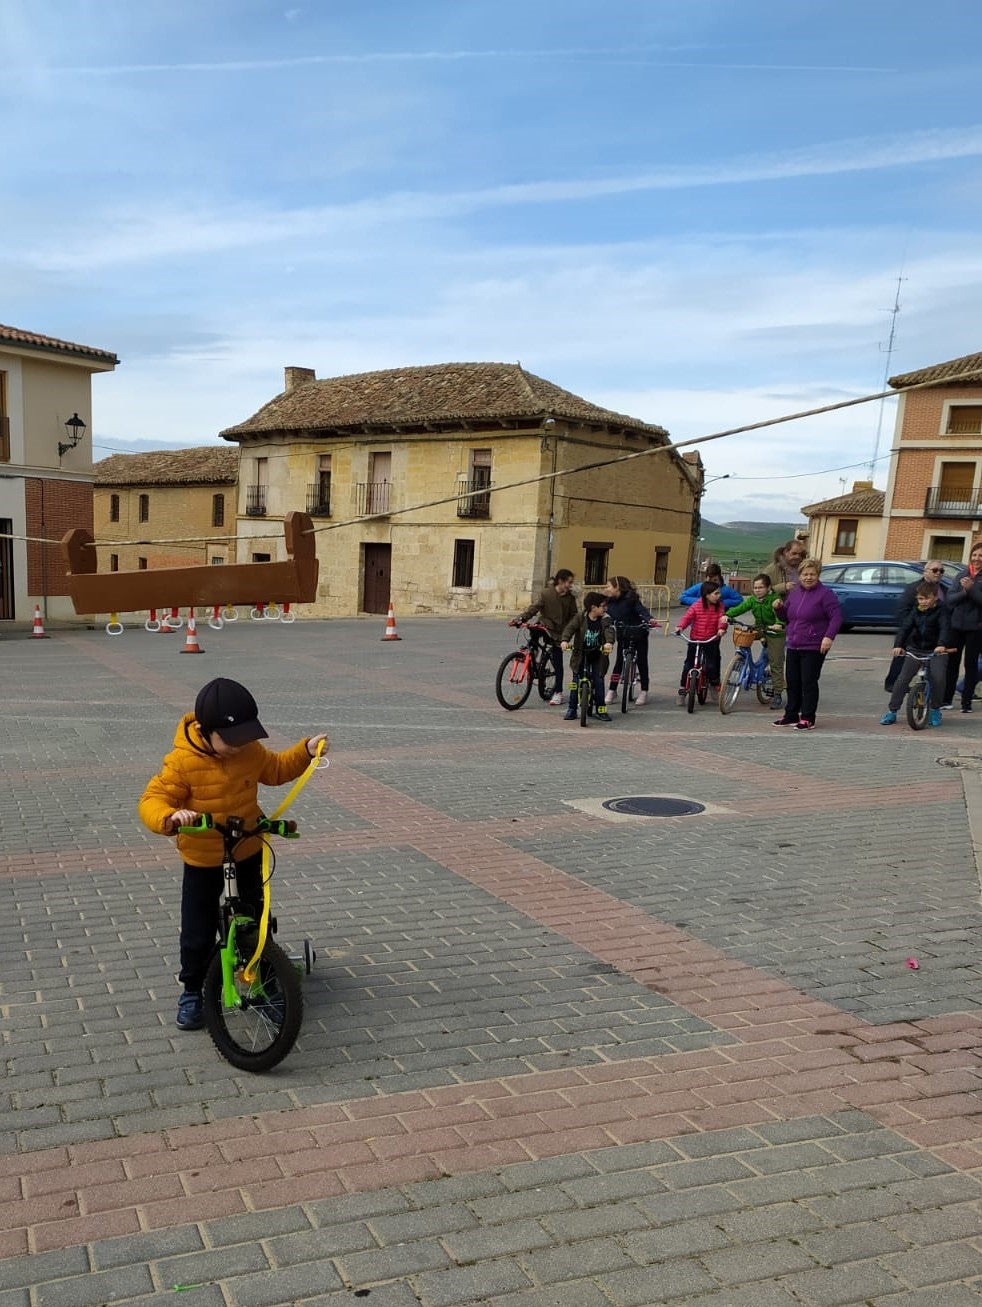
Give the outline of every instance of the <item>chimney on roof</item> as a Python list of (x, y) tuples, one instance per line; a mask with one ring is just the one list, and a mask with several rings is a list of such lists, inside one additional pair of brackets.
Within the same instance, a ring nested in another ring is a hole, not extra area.
[(284, 368), (285, 376), (285, 391), (289, 392), (305, 383), (316, 380), (315, 370), (311, 368), (288, 366)]
[(853, 482), (853, 493), (872, 490), (873, 488), (873, 482), (870, 480), (862, 480)]

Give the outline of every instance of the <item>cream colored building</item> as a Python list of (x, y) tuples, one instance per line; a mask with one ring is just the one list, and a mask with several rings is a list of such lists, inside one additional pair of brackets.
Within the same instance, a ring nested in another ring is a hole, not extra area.
[(825, 564), (857, 560), (877, 560), (881, 558), (884, 491), (874, 489), (871, 481), (856, 481), (852, 492), (803, 507), (800, 512), (809, 519), (807, 542), (809, 553)]
[(141, 454), (114, 454), (94, 465), (94, 533), (98, 549), (98, 571), (127, 571), (204, 564), (224, 564), (235, 560), (234, 536), (236, 527), (238, 451), (222, 446), (205, 446), (186, 449), (149, 451)]
[(29, 621), (36, 605), (45, 619), (75, 617), (68, 593), (60, 544), (44, 545), (43, 540), (59, 541), (73, 527), (92, 528), (91, 383), (93, 374), (112, 371), (119, 360), (110, 352), (0, 324), (0, 621)]
[(560, 566), (572, 569), (580, 586), (598, 585), (614, 572), (638, 582), (682, 583), (691, 564), (694, 514), (702, 481), (701, 462), (668, 450), (665, 430), (597, 406), (513, 364), (471, 363), (408, 368), (318, 380), (310, 368), (286, 368), (285, 389), (250, 418), (220, 433), (240, 446), (239, 562), (282, 557), (282, 516), (296, 508), (313, 515), (320, 563), (319, 595), (311, 615), (335, 616), (385, 612), (390, 601), (400, 613), (515, 612)]

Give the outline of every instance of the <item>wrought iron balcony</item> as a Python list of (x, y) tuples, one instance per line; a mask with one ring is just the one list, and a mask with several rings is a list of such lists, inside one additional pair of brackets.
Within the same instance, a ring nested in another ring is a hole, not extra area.
[(927, 491), (924, 510), (925, 516), (943, 519), (973, 519), (982, 518), (982, 489), (978, 487), (967, 488), (959, 487), (932, 486)]
[(267, 511), (267, 486), (263, 484), (246, 486), (246, 503), (245, 510), (247, 516), (265, 516)]
[(318, 483), (307, 485), (307, 513), (313, 517), (331, 517), (330, 487), (325, 487)]
[(490, 493), (488, 487), (489, 483), (487, 479), (457, 482), (456, 489), (463, 497), (458, 500), (457, 507), (457, 516), (461, 518), (476, 519), (490, 519)]
[(355, 483), (355, 511), (357, 515), (387, 514), (390, 510), (390, 493), (391, 483), (387, 481), (374, 481), (366, 483)]

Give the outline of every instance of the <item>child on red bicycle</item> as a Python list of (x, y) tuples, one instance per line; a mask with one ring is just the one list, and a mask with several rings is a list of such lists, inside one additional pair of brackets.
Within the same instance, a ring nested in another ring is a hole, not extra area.
[(700, 585), (700, 598), (690, 606), (675, 628), (677, 634), (691, 627), (690, 641), (713, 641), (705, 644), (688, 643), (678, 691), (679, 702), (684, 701), (687, 677), (695, 662), (697, 648), (702, 648), (707, 677), (710, 686), (718, 692), (721, 679), (719, 640), (712, 639), (726, 629), (726, 619), (719, 580), (707, 580)]
[[(223, 821), (230, 815), (240, 816), (252, 828), (261, 814), (257, 784), (280, 786), (302, 775), (326, 735), (320, 734), (304, 739), (283, 752), (271, 752), (258, 742), (268, 734), (259, 722), (257, 703), (249, 691), (236, 681), (218, 677), (203, 687), (196, 698), (194, 712), (185, 714), (177, 726), (172, 751), (165, 757), (160, 772), (149, 782), (139, 803), (139, 815), (151, 832), (173, 836), (181, 825), (192, 825), (204, 811)], [(206, 969), (218, 935), (220, 901), (224, 885), (222, 837), (216, 832), (199, 836), (177, 836), (177, 847), (184, 861), (180, 935), (181, 979), (184, 989), (178, 1003), (177, 1024), (181, 1030), (197, 1030), (204, 1025), (201, 992)], [(245, 840), (236, 851), (236, 870), (241, 898), (257, 915), (262, 899), (260, 839)]]

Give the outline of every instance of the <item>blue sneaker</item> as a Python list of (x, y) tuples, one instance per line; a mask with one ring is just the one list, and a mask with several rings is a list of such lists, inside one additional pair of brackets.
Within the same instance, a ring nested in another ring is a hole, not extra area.
[(897, 713), (891, 710), (887, 710), (881, 718), (879, 725), (891, 725), (896, 723), (897, 719)]
[(563, 716), (563, 720), (575, 720), (578, 716), (578, 712), (575, 708), (569, 707)]
[(200, 992), (186, 991), (179, 998), (176, 1024), (179, 1029), (188, 1031), (202, 1029), (204, 1025), (202, 996)]
[(941, 710), (936, 708), (930, 710), (930, 727), (941, 727), (943, 720), (943, 716)]

